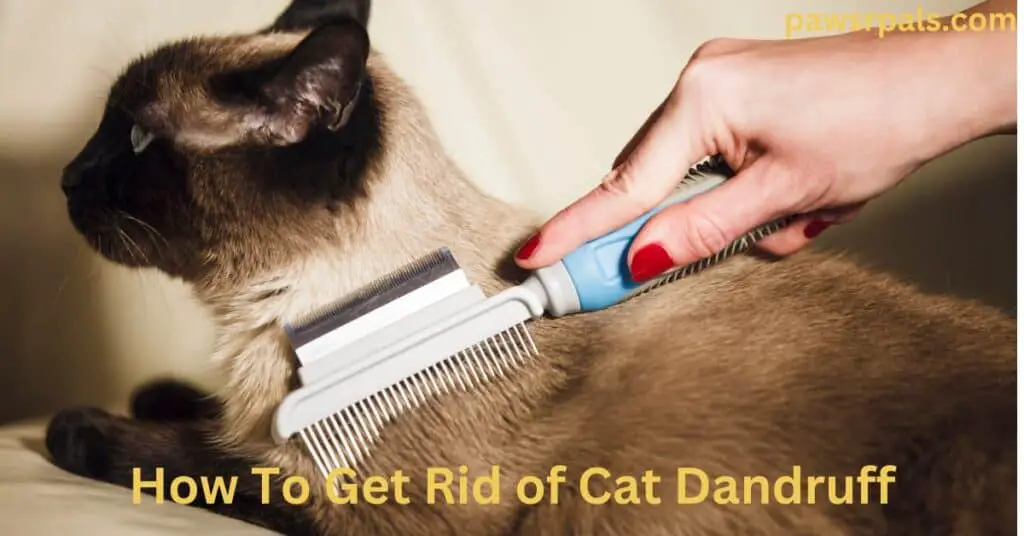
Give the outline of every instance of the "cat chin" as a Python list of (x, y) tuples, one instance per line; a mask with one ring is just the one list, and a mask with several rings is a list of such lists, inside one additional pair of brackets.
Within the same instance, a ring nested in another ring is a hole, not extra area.
[(114, 242), (118, 238), (114, 236), (100, 237), (94, 240), (89, 240), (90, 245), (94, 251), (107, 260), (127, 268), (148, 268), (155, 267), (155, 264), (150, 260), (129, 247)]
[(135, 223), (142, 221), (124, 212), (112, 209), (95, 209), (75, 200), (68, 200), (68, 213), (70, 221), (77, 234), (82, 237), (90, 248), (104, 258), (116, 264), (131, 268), (143, 268), (158, 267), (162, 262), (162, 257), (170, 246), (165, 237), (149, 224)]
[(109, 224), (103, 225), (103, 230), (85, 229), (75, 222), (75, 227), (79, 235), (83, 237), (90, 248), (106, 260), (128, 268), (155, 268), (158, 264), (155, 252), (151, 245), (132, 236), (122, 228)]

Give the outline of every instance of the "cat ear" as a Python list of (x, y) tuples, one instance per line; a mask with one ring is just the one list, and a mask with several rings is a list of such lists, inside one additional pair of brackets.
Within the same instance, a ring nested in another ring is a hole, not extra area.
[(294, 0), (266, 31), (290, 31), (313, 28), (341, 18), (349, 18), (359, 21), (365, 28), (368, 24), (371, 6), (371, 0)]
[(359, 95), (370, 47), (369, 39), (364, 27), (356, 21), (349, 19), (318, 28), (310, 33), (289, 55), (279, 62), (277, 68), (259, 88), (256, 111), (246, 122), (253, 131), (272, 144), (285, 145), (296, 143), (304, 139), (313, 128), (321, 127), (331, 130), (338, 130), (346, 124)]

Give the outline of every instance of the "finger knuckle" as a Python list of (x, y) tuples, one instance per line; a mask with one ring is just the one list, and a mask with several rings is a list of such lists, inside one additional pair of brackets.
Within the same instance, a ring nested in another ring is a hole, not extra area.
[(739, 100), (744, 100), (744, 95), (748, 94), (750, 89), (750, 60), (743, 55), (736, 53), (724, 53), (724, 51), (735, 49), (737, 45), (726, 44), (713, 41), (701, 46), (717, 52), (698, 52), (687, 64), (679, 75), (676, 86), (679, 92), (705, 99), (711, 99), (718, 95), (729, 94)]
[(696, 59), (686, 65), (680, 74), (676, 85), (682, 90), (689, 93), (701, 88), (704, 83), (709, 80), (709, 65), (713, 66), (714, 62), (710, 60)]
[(819, 209), (828, 206), (832, 197), (830, 185), (826, 181), (815, 180), (811, 178), (798, 177), (786, 184), (789, 188), (788, 194), (779, 197), (787, 201), (785, 208), (797, 211), (805, 211)]
[(727, 59), (714, 58), (698, 59), (689, 63), (680, 74), (677, 84), (678, 92), (699, 100), (704, 100), (718, 92), (722, 80), (733, 77), (730, 73)]
[(661, 201), (651, 188), (645, 186), (643, 178), (637, 175), (630, 163), (626, 161), (614, 174), (609, 180), (603, 181), (599, 187), (605, 194), (619, 199), (628, 204), (636, 211), (646, 211)]
[(707, 57), (715, 55), (731, 49), (737, 44), (739, 40), (730, 38), (719, 37), (705, 41), (695, 49), (691, 59), (695, 59)]
[(714, 218), (699, 212), (691, 214), (686, 220), (681, 246), (687, 249), (693, 256), (702, 258), (713, 255), (725, 248), (730, 240), (729, 236), (724, 227)]
[(760, 188), (766, 198), (771, 199), (775, 210), (786, 212), (801, 212), (822, 207), (822, 199), (828, 193), (823, 190), (821, 181), (816, 180), (807, 172), (800, 169), (776, 165), (769, 165), (759, 174), (758, 179), (761, 184)]

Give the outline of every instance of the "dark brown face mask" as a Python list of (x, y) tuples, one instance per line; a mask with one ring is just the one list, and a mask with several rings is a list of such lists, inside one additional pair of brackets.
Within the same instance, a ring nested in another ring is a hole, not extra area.
[(131, 266), (156, 267), (171, 275), (193, 280), (212, 269), (248, 271), (273, 262), (272, 255), (254, 255), (273, 243), (280, 259), (296, 252), (311, 234), (310, 225), (343, 209), (353, 199), (363, 194), (363, 167), (379, 147), (379, 118), (372, 83), (365, 71), (371, 45), (364, 26), (357, 20), (335, 15), (311, 30), (300, 29), (299, 22), (310, 19), (308, 10), (281, 16), (289, 33), (276, 29), (248, 36), (186, 40), (162, 47), (130, 65), (112, 87), (100, 124), (78, 155), (65, 167), (61, 182), (73, 226), (97, 251), (113, 261)]

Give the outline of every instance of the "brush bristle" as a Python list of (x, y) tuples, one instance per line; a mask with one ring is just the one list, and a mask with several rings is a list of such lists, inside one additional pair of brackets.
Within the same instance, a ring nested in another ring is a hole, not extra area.
[(525, 325), (520, 323), (466, 348), (428, 368), (412, 375), (385, 389), (347, 406), (300, 431), (302, 441), (325, 477), (338, 468), (359, 469), (360, 463), (368, 457), (384, 426), (408, 411), (425, 405), (437, 396), (460, 391), (468, 392), (523, 366), (538, 355), (538, 350)]
[(372, 282), (341, 300), (318, 309), (285, 327), (293, 346), (298, 347), (321, 336), (325, 333), (341, 326), (436, 280), (461, 268), (448, 248), (441, 248)]
[(734, 176), (734, 172), (721, 155), (715, 155), (709, 157), (693, 166), (682, 179), (681, 183), (686, 184), (691, 184), (701, 181), (707, 174), (715, 174), (730, 178)]
[(687, 276), (701, 272), (731, 257), (749, 249), (757, 242), (767, 236), (780, 230), (788, 225), (795, 217), (784, 217), (755, 228), (732, 242), (725, 248), (714, 255), (696, 261), (669, 272), (653, 280), (634, 292), (633, 296), (638, 296)]

